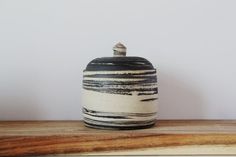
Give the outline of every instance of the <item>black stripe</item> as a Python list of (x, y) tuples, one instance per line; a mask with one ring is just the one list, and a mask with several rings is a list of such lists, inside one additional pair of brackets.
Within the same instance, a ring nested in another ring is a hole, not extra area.
[(155, 77), (151, 78), (148, 78), (143, 80), (137, 81), (127, 81), (129, 80), (125, 81), (107, 81), (109, 80), (105, 81), (107, 80), (102, 81), (88, 80), (83, 80), (83, 83), (91, 84), (104, 85), (139, 85), (149, 83), (157, 83), (157, 78)]
[(126, 88), (126, 86), (131, 86), (131, 87), (135, 86), (139, 87), (144, 86), (145, 87), (149, 86), (152, 87), (158, 84), (154, 83), (144, 83), (135, 85), (131, 85), (125, 84), (124, 85), (118, 84), (112, 84), (108, 85), (110, 84), (106, 84), (92, 83), (83, 83), (83, 86), (94, 87), (105, 87), (120, 86), (122, 88)]
[(138, 88), (130, 89), (126, 88), (128, 89), (116, 88), (101, 88), (97, 89), (89, 88), (84, 86), (83, 89), (94, 91), (99, 92), (106, 93), (117, 94), (128, 95), (132, 95), (132, 92), (137, 91), (137, 92), (141, 92), (150, 91), (157, 92), (157, 88)]
[(153, 77), (157, 77), (155, 76), (146, 76), (144, 75), (156, 74), (156, 70), (152, 72), (148, 72), (134, 73), (133, 74), (131, 73), (115, 74), (94, 74), (86, 75), (86, 73), (83, 77), (99, 78), (138, 78)]
[(134, 113), (120, 112), (108, 112), (96, 111), (88, 109), (84, 107), (81, 109), (84, 110), (86, 112), (88, 112), (94, 114), (104, 114), (109, 115), (107, 114), (111, 115), (115, 115), (128, 116), (140, 116), (138, 117), (143, 116), (151, 116), (156, 115), (156, 112), (148, 113)]
[(156, 74), (156, 70), (152, 70), (152, 71), (145, 72), (135, 73), (131, 73), (127, 72), (126, 74), (125, 70), (123, 73), (117, 74), (96, 74), (96, 72), (95, 70), (95, 74), (88, 74), (86, 76), (86, 73), (83, 75), (87, 77), (87, 76), (92, 75), (136, 75), (134, 76), (143, 75)]
[[(86, 87), (102, 87), (106, 88), (104, 87), (108, 88), (114, 86), (112, 85), (108, 85), (96, 84), (92, 84), (84, 83), (83, 86)], [(141, 86), (145, 87), (149, 86), (152, 87), (157, 84), (153, 83), (144, 83), (146, 84), (141, 84), (137, 86), (139, 87), (143, 87)], [(113, 85), (116, 86), (120, 86), (122, 88), (127, 88), (125, 87), (130, 85)], [(130, 86), (132, 86), (131, 84)]]
[(139, 91), (144, 92), (148, 91), (152, 91), (156, 92), (157, 90), (157, 88), (108, 88), (110, 87), (106, 88), (99, 88), (97, 89), (91, 88), (84, 86), (83, 88), (87, 90), (101, 91), (112, 92), (128, 92)]
[(151, 98), (147, 99), (143, 99), (140, 101), (153, 101), (159, 99), (157, 98)]
[(155, 125), (155, 122), (152, 124), (141, 126), (132, 126), (134, 127), (126, 126), (121, 126), (123, 127), (117, 126), (111, 126), (113, 127), (104, 125), (91, 124), (85, 121), (84, 122), (85, 126), (92, 128), (101, 129), (117, 130), (129, 130), (140, 129), (144, 129), (152, 127)]
[(95, 78), (140, 78), (147, 79), (145, 78), (149, 79), (148, 78), (152, 79), (156, 79), (156, 76), (143, 76), (128, 74), (96, 74), (92, 75), (85, 75), (82, 77)]
[(157, 91), (156, 91), (149, 93), (144, 93), (142, 92), (138, 93), (138, 96), (147, 95), (153, 95), (158, 94), (158, 89), (157, 87)]
[(97, 117), (107, 118), (116, 119), (131, 119), (125, 116), (119, 116), (113, 115), (115, 116), (105, 115), (95, 115), (85, 111), (84, 109), (83, 112), (83, 113), (90, 116)]
[(84, 120), (87, 121), (91, 121), (95, 123), (101, 123), (109, 125), (115, 124), (113, 125), (137, 125), (139, 124), (144, 125), (149, 123), (153, 123), (151, 122), (155, 121), (155, 119), (144, 121), (121, 121), (123, 120), (119, 121), (107, 121), (95, 120), (90, 118), (84, 117)]

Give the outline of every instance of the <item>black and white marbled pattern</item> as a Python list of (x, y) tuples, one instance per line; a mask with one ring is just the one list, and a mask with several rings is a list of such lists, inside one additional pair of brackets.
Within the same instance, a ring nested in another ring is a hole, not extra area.
[(158, 89), (156, 83), (157, 83), (156, 70), (153, 70), (148, 72), (132, 73), (126, 73), (126, 72), (115, 74), (116, 73), (106, 74), (101, 74), (103, 73), (97, 74), (90, 74), (84, 73), (83, 86), (84, 89), (98, 92), (114, 94), (129, 95), (134, 95), (131, 93), (136, 92), (137, 96), (146, 95), (154, 95), (158, 93)]
[(102, 58), (98, 58), (90, 62), (84, 72), (83, 79), (84, 106), (83, 111), (85, 124), (91, 127), (101, 128), (126, 129), (147, 127), (152, 125), (155, 123), (157, 94), (158, 94), (156, 70), (155, 70), (150, 62), (143, 58), (139, 57), (106, 57)]
[[(116, 112), (118, 113), (102, 112), (94, 111), (83, 108), (84, 120), (87, 126), (99, 128), (122, 129), (142, 128), (147, 128), (145, 127), (151, 126), (155, 124), (155, 118), (156, 112), (152, 113), (122, 113)], [(139, 119), (140, 117), (144, 120), (137, 120), (137, 116)], [(152, 118), (154, 119), (150, 119), (150, 116), (154, 117)], [(144, 119), (149, 118), (146, 120)], [(96, 119), (94, 118), (95, 116), (96, 118)]]

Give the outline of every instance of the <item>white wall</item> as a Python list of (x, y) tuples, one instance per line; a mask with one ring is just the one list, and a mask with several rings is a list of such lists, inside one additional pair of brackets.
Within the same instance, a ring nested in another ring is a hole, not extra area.
[(37, 119), (81, 119), (81, 91), (82, 71), (88, 62), (94, 58), (104, 56), (112, 56), (112, 46), (119, 41), (123, 42), (128, 48), (128, 55), (146, 57), (158, 68), (159, 88), (159, 118), (166, 119), (182, 118), (197, 119), (236, 119), (236, 113), (236, 1), (232, 0), (141, 0), (57, 0), (24, 0), (18, 1), (0, 0), (0, 120), (28, 119), (32, 120)]

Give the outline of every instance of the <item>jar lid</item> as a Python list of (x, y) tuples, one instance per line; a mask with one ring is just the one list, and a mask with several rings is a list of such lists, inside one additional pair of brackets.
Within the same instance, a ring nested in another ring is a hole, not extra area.
[(86, 68), (85, 71), (108, 71), (135, 70), (153, 70), (154, 68), (152, 64), (146, 59), (141, 57), (131, 56), (126, 56), (126, 48), (123, 44), (119, 43), (113, 47), (114, 55), (113, 57), (105, 57), (97, 58), (93, 60), (90, 62), (89, 63)]

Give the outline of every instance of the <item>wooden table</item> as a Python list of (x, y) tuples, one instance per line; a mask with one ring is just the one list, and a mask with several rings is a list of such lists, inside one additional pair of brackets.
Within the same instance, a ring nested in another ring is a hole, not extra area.
[(71, 155), (89, 155), (93, 154), (100, 155), (180, 155), (205, 155), (209, 154), (214, 155), (236, 155), (236, 121), (228, 121), (222, 120), (212, 121), (206, 120), (202, 121), (196, 120), (159, 120), (155, 127), (149, 129), (117, 131), (107, 130), (98, 130), (85, 127), (81, 121), (0, 121), (0, 156), (22, 156), (51, 155), (60, 155), (64, 154)]

